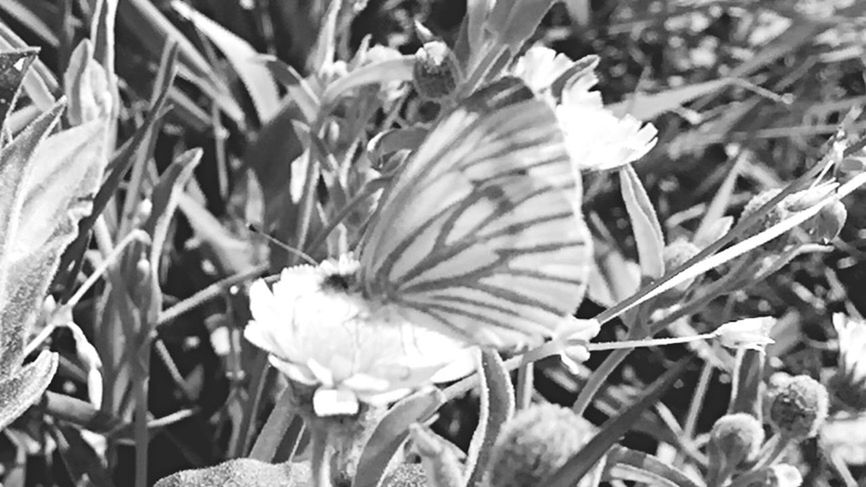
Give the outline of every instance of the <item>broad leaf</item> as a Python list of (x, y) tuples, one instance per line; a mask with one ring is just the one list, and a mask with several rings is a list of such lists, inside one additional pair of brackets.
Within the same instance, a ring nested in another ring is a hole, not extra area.
[(39, 399), (53, 377), (58, 363), (58, 354), (43, 350), (34, 362), (28, 364), (10, 376), (4, 376), (0, 382), (0, 431), (8, 425)]

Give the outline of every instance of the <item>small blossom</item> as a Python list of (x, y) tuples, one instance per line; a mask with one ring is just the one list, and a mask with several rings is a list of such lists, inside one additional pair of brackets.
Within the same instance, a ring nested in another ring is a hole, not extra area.
[(835, 373), (829, 380), (828, 385), (835, 399), (843, 406), (855, 411), (866, 411), (866, 323), (847, 318), (841, 314), (834, 314), (833, 323), (838, 335), (839, 349), (838, 365)]
[(344, 255), (339, 261), (329, 260), (316, 267), (305, 265), (285, 269), (271, 291), (263, 280), (256, 281), (250, 288), (250, 305), (253, 319), (245, 329), (245, 337), (256, 346), (270, 353), (270, 363), (295, 382), (316, 387), (312, 400), (315, 413), (321, 416), (357, 413), (360, 402), (381, 405), (399, 399), (425, 383), (455, 380), (474, 370), (473, 350), (462, 343), (438, 333), (415, 326), (403, 318), (396, 306), (367, 301), (354, 288), (355, 273), (359, 264), (355, 259)]
[(720, 341), (723, 346), (730, 348), (745, 348), (758, 349), (766, 345), (774, 342), (769, 336), (770, 331), (775, 324), (775, 319), (771, 317), (759, 317), (757, 318), (749, 318), (726, 323), (717, 328), (714, 334)]
[(820, 383), (806, 375), (800, 375), (792, 378), (781, 386), (773, 396), (769, 409), (769, 419), (779, 433), (793, 440), (798, 440), (813, 437), (827, 417), (829, 406), (828, 394), (826, 388)]
[(566, 145), (575, 167), (580, 170), (608, 170), (636, 161), (650, 151), (657, 142), (657, 130), (651, 123), (644, 124), (629, 114), (620, 118), (604, 107), (600, 93), (590, 90), (596, 82), (593, 78), (583, 77), (564, 89), (561, 102), (556, 108), (556, 114), (565, 137)]
[(835, 202), (824, 206), (815, 217), (807, 221), (804, 225), (807, 231), (814, 239), (820, 243), (827, 244), (837, 237), (841, 231), (847, 219), (847, 209), (841, 201), (835, 201)]
[[(543, 46), (533, 46), (514, 65), (510, 73), (522, 79), (538, 98), (546, 101), (554, 108), (566, 141), (566, 145), (576, 170), (607, 170), (635, 161), (645, 155), (656, 143), (657, 130), (651, 123), (643, 124), (629, 114), (619, 118), (604, 107), (600, 93), (590, 90), (599, 81), (592, 70), (596, 61), (585, 58), (575, 62), (565, 55)], [(553, 83), (578, 65), (585, 66), (568, 79), (558, 101), (551, 91)]]
[(541, 482), (556, 471), (572, 456), (585, 446), (593, 434), (593, 428), (587, 421), (576, 415), (569, 409), (557, 405), (546, 404), (532, 406), (519, 412), (507, 422), (494, 445), (491, 455), (489, 474), (489, 486), (494, 487), (516, 487), (542, 485)]

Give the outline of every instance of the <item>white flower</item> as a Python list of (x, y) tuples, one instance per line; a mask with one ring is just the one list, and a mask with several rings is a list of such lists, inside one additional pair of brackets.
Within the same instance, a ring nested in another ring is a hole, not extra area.
[(628, 114), (620, 118), (604, 107), (599, 91), (589, 91), (597, 81), (590, 77), (582, 77), (563, 90), (561, 103), (556, 107), (556, 114), (565, 137), (566, 145), (575, 167), (580, 170), (603, 170), (612, 169), (637, 160), (645, 155), (657, 142), (657, 130), (650, 122), (642, 126), (640, 121)]
[(567, 55), (559, 53), (552, 49), (539, 45), (535, 45), (526, 51), (524, 55), (519, 58), (512, 69), (512, 74), (522, 79), (531, 90), (538, 95), (542, 96), (549, 91), (551, 84), (571, 67), (573, 62)]
[(723, 346), (730, 348), (742, 348), (759, 349), (765, 345), (775, 342), (768, 336), (776, 321), (773, 317), (758, 317), (756, 318), (749, 318), (726, 323), (717, 328), (714, 334), (720, 341)]
[(565, 137), (567, 147), (576, 170), (607, 170), (635, 161), (645, 155), (656, 143), (657, 129), (651, 124), (642, 125), (640, 121), (630, 115), (618, 117), (604, 107), (600, 93), (596, 91), (590, 91), (598, 81), (589, 65), (566, 81), (559, 103), (551, 92), (551, 85), (576, 64), (569, 57), (546, 47), (533, 46), (518, 60), (510, 73), (521, 78), (537, 97), (547, 102), (554, 108)]
[(839, 367), (852, 377), (857, 383), (866, 380), (866, 323), (851, 319), (840, 313), (835, 313), (832, 318), (834, 327), (837, 331), (839, 343)]
[(320, 416), (357, 413), (360, 401), (377, 406), (397, 400), (427, 383), (455, 380), (474, 370), (473, 350), (462, 343), (435, 332), (415, 326), (403, 318), (398, 307), (368, 301), (352, 288), (359, 262), (348, 256), (343, 256), (339, 261), (329, 260), (316, 267), (306, 265), (285, 269), (271, 291), (262, 279), (257, 281), (250, 287), (250, 302), (253, 319), (245, 329), (245, 337), (252, 343), (270, 353), (270, 362), (293, 381), (318, 387), (313, 397), (314, 412)]

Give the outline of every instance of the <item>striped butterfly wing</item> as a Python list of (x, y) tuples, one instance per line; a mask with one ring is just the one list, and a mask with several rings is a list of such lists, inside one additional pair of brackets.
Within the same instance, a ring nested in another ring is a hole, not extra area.
[(521, 96), (511, 84), (476, 95), (440, 121), (397, 176), (383, 196), (360, 246), (361, 278), (367, 297), (398, 308), (407, 320), (482, 345), (511, 348), (537, 342), (549, 335), (577, 308), (584, 294), (591, 252), (589, 235), (580, 214), (573, 211), (580, 198), (580, 182), (575, 177), (554, 115), (546, 103)]

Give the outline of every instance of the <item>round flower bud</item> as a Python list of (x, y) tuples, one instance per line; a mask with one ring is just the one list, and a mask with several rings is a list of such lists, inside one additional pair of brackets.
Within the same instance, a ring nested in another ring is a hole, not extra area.
[[(772, 227), (782, 221), (787, 215), (787, 211), (782, 201), (774, 207), (755, 224), (745, 231), (741, 238), (744, 240)], [(756, 212), (762, 206), (774, 198), (780, 193), (781, 189), (771, 189), (761, 192), (755, 196), (746, 204), (740, 217), (741, 221), (747, 218)], [(759, 247), (769, 252), (775, 252), (783, 250), (788, 240), (788, 235), (782, 235)]]
[[(674, 241), (663, 249), (663, 257), (666, 273), (680, 266), (699, 253), (700, 249), (693, 243), (683, 239)], [(695, 279), (691, 279), (676, 286), (673, 290), (680, 294), (686, 291)]]
[(736, 413), (723, 416), (716, 421), (711, 432), (709, 448), (711, 458), (717, 455), (727, 463), (733, 466), (752, 459), (756, 456), (764, 440), (764, 431), (760, 421), (752, 415), (745, 413)]
[(383, 482), (383, 487), (427, 487), (428, 483), (424, 469), (422, 464), (401, 464), (391, 474), (387, 476)]
[(712, 429), (708, 446), (708, 466), (707, 479), (709, 485), (721, 485), (729, 479), (739, 465), (756, 457), (764, 440), (764, 432), (761, 422), (752, 415), (745, 413), (736, 413), (723, 416), (717, 420)]
[(415, 62), (413, 70), (413, 83), (421, 98), (429, 100), (441, 100), (449, 96), (456, 88), (459, 75), (459, 67), (455, 58), (449, 47), (442, 41), (432, 41), (424, 44), (415, 54)]
[(544, 404), (532, 406), (520, 412), (507, 423), (493, 447), (488, 475), (490, 487), (517, 487), (541, 485), (544, 480), (562, 466), (588, 442), (592, 434), (592, 426), (582, 418), (576, 415), (570, 410), (557, 405)]
[(783, 435), (791, 439), (805, 439), (815, 435), (827, 416), (829, 404), (828, 392), (822, 384), (806, 375), (799, 375), (790, 379), (787, 383), (783, 384), (773, 396), (769, 409), (769, 418), (774, 427)]
[(829, 243), (839, 235), (847, 219), (847, 210), (844, 204), (840, 200), (826, 206), (822, 207), (817, 215), (809, 220), (804, 224), (805, 228), (815, 241), (825, 244)]

